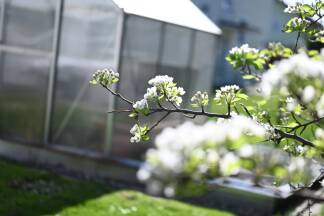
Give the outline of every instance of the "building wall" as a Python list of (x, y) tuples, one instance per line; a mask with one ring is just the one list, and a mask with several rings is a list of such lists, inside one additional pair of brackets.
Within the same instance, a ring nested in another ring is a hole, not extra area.
[(224, 59), (232, 47), (241, 45), (247, 42), (251, 47), (261, 48), (265, 47), (269, 42), (280, 41), (286, 45), (292, 47), (295, 41), (295, 37), (292, 35), (287, 35), (281, 31), (285, 22), (289, 20), (289, 15), (283, 13), (285, 6), (281, 1), (277, 0), (193, 0), (193, 2), (213, 20), (216, 24), (220, 26), (223, 31), (221, 43), (221, 47), (219, 51), (219, 56), (217, 60), (218, 65), (215, 69), (215, 74), (214, 85), (216, 86), (233, 83), (239, 83), (244, 84), (238, 73), (233, 71), (230, 66)]

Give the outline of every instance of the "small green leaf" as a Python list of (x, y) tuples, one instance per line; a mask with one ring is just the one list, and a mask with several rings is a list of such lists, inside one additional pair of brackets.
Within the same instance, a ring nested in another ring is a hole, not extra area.
[(130, 116), (128, 117), (132, 118), (136, 118), (138, 115), (138, 113), (136, 112), (134, 112), (128, 115)]
[(95, 85), (99, 83), (97, 81), (93, 79), (94, 80), (90, 80), (89, 83), (93, 85)]
[(247, 80), (251, 80), (257, 78), (253, 75), (247, 74), (249, 75), (245, 75), (244, 74), (243, 79)]

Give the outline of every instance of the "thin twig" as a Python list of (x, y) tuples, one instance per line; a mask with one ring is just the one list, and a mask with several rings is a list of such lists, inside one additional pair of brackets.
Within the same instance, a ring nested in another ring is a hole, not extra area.
[(148, 133), (151, 131), (157, 126), (166, 118), (172, 113), (168, 112), (166, 114), (153, 125), (151, 127), (147, 132)]
[(289, 134), (290, 133), (297, 130), (298, 129), (302, 127), (306, 127), (312, 124), (318, 123), (323, 120), (324, 120), (324, 117), (320, 117), (322, 118), (315, 119), (311, 121), (307, 122), (303, 124), (298, 123), (300, 124), (294, 127), (290, 129), (292, 130), (289, 130)]
[(295, 45), (294, 49), (294, 53), (298, 52), (297, 51), (297, 48), (298, 44), (301, 34), (301, 32), (298, 32), (298, 33)]
[(123, 96), (119, 93), (117, 93), (112, 90), (108, 87), (104, 85), (101, 86), (103, 87), (107, 90), (112, 94), (118, 97), (127, 103), (131, 105), (133, 105), (133, 102)]
[(129, 113), (133, 111), (131, 110), (110, 110), (112, 111), (107, 111), (108, 114), (115, 113), (126, 113), (124, 112)]
[(253, 119), (253, 116), (252, 115), (244, 104), (240, 103), (240, 104), (243, 108), (244, 110), (251, 119)]

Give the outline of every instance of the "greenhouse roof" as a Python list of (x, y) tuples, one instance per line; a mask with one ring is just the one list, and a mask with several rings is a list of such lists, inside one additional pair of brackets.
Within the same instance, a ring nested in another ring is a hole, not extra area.
[(214, 34), (221, 34), (221, 29), (217, 26), (199, 9), (189, 0), (112, 0), (128, 14), (132, 14), (153, 19), (182, 26), (202, 31), (208, 32)]

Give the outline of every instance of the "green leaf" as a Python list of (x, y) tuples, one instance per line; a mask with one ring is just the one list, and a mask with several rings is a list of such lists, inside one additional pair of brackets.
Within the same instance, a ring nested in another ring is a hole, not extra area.
[(148, 135), (144, 135), (141, 137), (143, 141), (149, 141), (149, 139), (150, 139)]
[(302, 11), (304, 12), (303, 15), (305, 15), (309, 17), (313, 17), (316, 13), (316, 10), (314, 8), (307, 4), (304, 4), (302, 7)]
[(130, 116), (128, 117), (132, 118), (136, 118), (138, 115), (138, 113), (136, 112), (134, 112), (128, 115)]
[(245, 75), (244, 74), (243, 79), (247, 80), (251, 80), (257, 78), (253, 75), (248, 74), (250, 75)]
[(95, 85), (99, 83), (97, 81), (93, 79), (94, 80), (90, 80), (89, 83), (93, 85)]
[(243, 93), (240, 93), (236, 94), (236, 97), (246, 100), (248, 99), (248, 95), (247, 95)]

